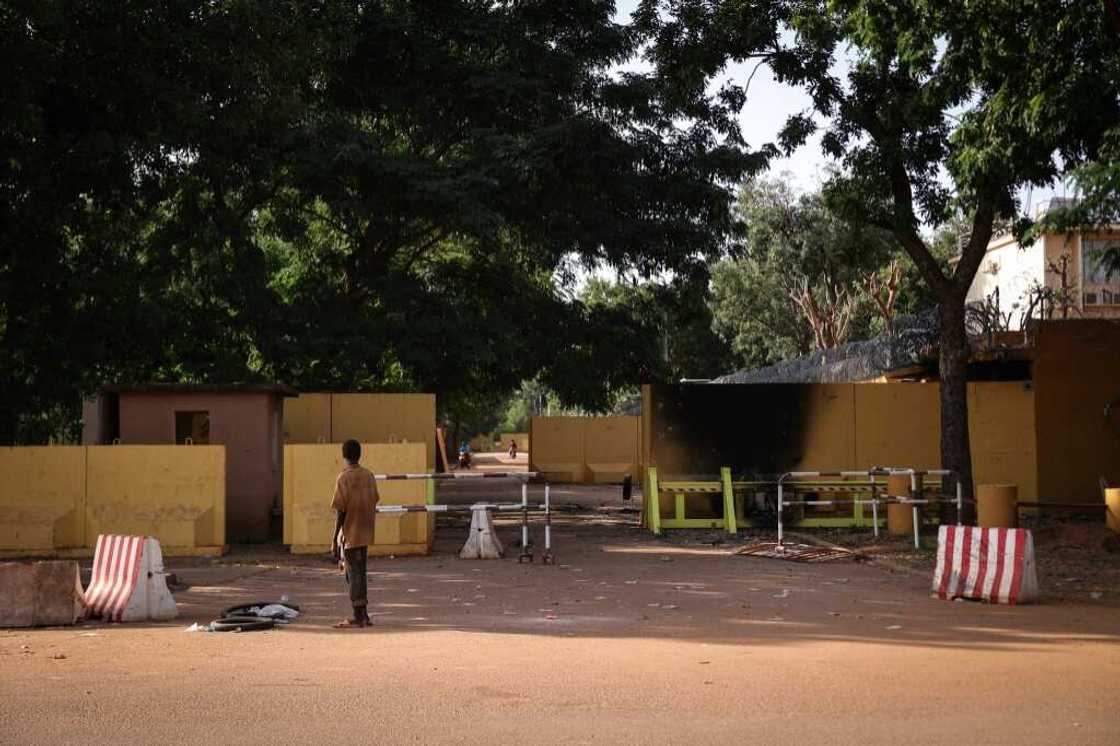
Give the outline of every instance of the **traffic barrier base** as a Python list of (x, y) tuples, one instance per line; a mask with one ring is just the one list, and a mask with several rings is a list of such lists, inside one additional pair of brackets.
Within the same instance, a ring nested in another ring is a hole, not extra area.
[(1032, 532), (1024, 529), (984, 528), (957, 525), (943, 526), (939, 528), (937, 561), (931, 588), (931, 595), (946, 600), (961, 598), (1008, 604), (1028, 602), (1037, 598), (1039, 593)]
[(504, 556), (504, 548), (498, 538), (494, 528), (489, 509), (480, 507), (472, 510), (472, 516), (468, 538), (459, 555), (461, 559), (498, 559)]
[(177, 606), (167, 587), (159, 542), (153, 538), (141, 536), (98, 535), (90, 585), (83, 595), (87, 617), (99, 617), (107, 621), (123, 622), (174, 619), (177, 615)]

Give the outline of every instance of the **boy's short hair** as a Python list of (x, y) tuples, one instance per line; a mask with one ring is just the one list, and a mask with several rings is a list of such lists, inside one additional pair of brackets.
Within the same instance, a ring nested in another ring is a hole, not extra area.
[(347, 439), (342, 445), (342, 455), (347, 461), (354, 462), (358, 462), (361, 455), (361, 447), (359, 442), (354, 439)]

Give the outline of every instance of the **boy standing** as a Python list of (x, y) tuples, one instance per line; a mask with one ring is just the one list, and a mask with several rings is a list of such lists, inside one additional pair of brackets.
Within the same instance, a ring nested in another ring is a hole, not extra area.
[(338, 628), (367, 627), (371, 622), (367, 609), (367, 572), (366, 567), (368, 546), (373, 540), (375, 509), (378, 502), (376, 483), (372, 473), (359, 465), (361, 450), (360, 443), (350, 438), (342, 446), (342, 454), (346, 464), (344, 470), (338, 475), (331, 506), (337, 513), (336, 527), (332, 544), (332, 554), (336, 562), (340, 561), (340, 541), (345, 560), (345, 571), (354, 618), (341, 621), (334, 626)]

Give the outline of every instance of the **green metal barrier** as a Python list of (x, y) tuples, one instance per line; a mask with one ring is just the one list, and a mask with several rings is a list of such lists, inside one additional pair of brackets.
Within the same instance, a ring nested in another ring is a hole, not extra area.
[[(650, 467), (648, 471), (649, 496), (646, 500), (647, 524), (653, 534), (658, 535), (665, 529), (704, 528), (724, 528), (729, 534), (736, 534), (740, 526), (751, 526), (750, 521), (737, 514), (734, 490), (730, 468), (721, 468), (719, 481), (672, 481), (660, 482), (656, 467)], [(719, 517), (691, 518), (686, 515), (685, 497), (690, 494), (723, 494), (723, 515)], [(662, 518), (660, 508), (662, 494), (673, 495), (674, 511), (672, 518)]]
[[(744, 515), (743, 500), (735, 497), (735, 489), (771, 489), (776, 487), (776, 481), (732, 481), (730, 467), (721, 468), (719, 481), (690, 480), (686, 481), (660, 481), (656, 467), (649, 467), (648, 472), (648, 494), (645, 505), (647, 526), (656, 536), (666, 529), (703, 529), (724, 528), (729, 534), (736, 534), (740, 527), (752, 527), (752, 522)], [(843, 496), (868, 495), (873, 496), (886, 494), (886, 485), (872, 480), (863, 483), (846, 480), (822, 479), (785, 482), (786, 491), (791, 495), (800, 494), (836, 495), (836, 501), (825, 499), (809, 502), (790, 518), (791, 525), (806, 528), (848, 528), (871, 527), (874, 521), (870, 510), (865, 511), (863, 503), (853, 504), (849, 515), (804, 515), (805, 508), (813, 508), (815, 503), (835, 502), (837, 508), (847, 503)], [(686, 496), (692, 494), (723, 494), (723, 516), (698, 518), (686, 516)], [(674, 509), (672, 517), (662, 518), (660, 509), (662, 496), (672, 496)], [(880, 512), (878, 524), (882, 527), (886, 525), (886, 510)], [(922, 516), (925, 523), (937, 523), (937, 516)]]

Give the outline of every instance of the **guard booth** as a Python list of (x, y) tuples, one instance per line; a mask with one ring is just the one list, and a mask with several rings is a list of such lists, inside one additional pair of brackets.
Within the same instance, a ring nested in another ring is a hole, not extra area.
[(279, 384), (258, 383), (212, 384), (153, 383), (134, 385), (109, 385), (84, 403), (83, 443), (89, 445), (224, 445), (226, 454), (226, 543), (253, 543), (281, 539), (282, 527), (283, 469), (283, 400), (299, 395), (295, 389)]

